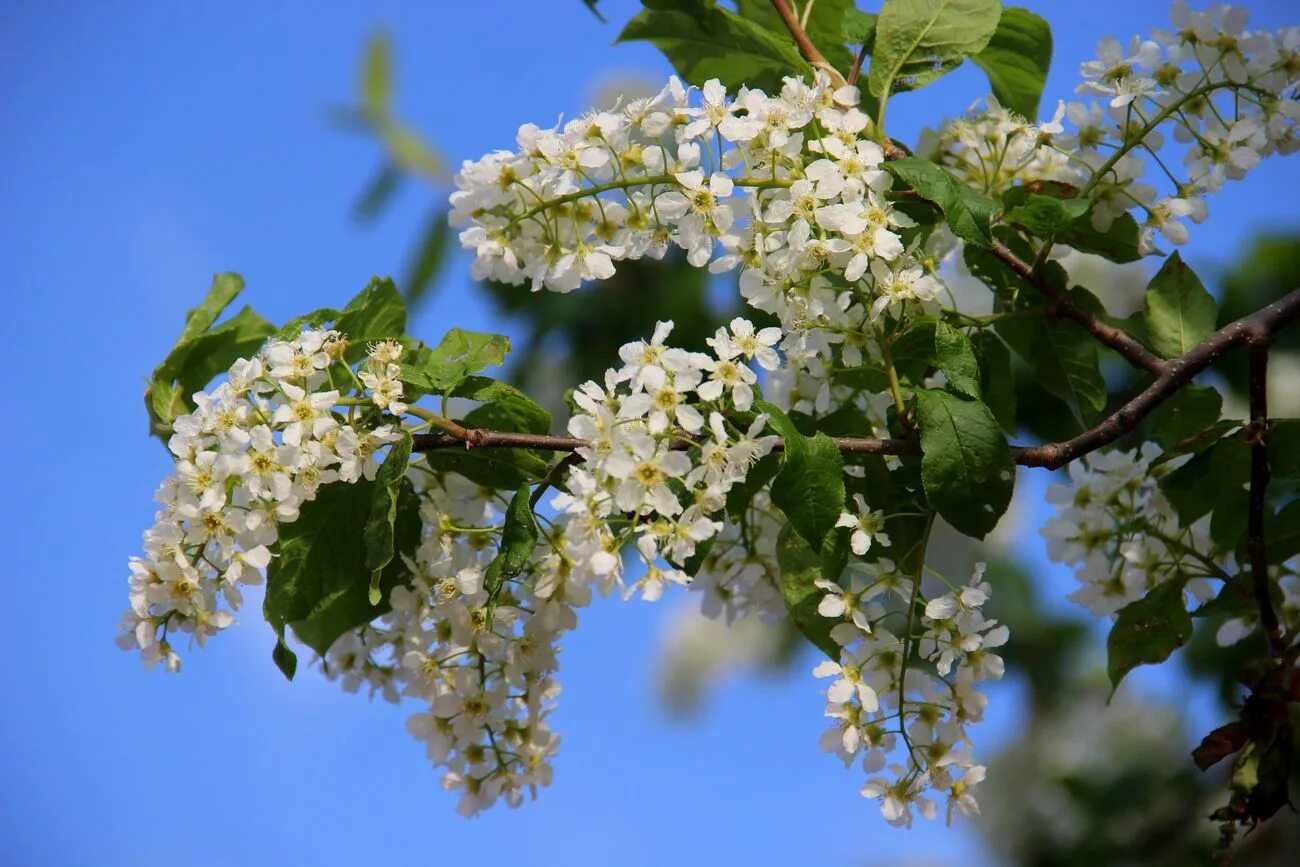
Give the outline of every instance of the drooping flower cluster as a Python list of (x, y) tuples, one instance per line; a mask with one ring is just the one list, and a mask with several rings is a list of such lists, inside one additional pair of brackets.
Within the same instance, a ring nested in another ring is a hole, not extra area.
[(121, 646), (140, 650), (147, 665), (163, 661), (169, 670), (178, 670), (181, 661), (168, 636), (177, 632), (190, 633), (198, 644), (230, 625), (242, 601), (241, 587), (261, 583), (281, 524), (296, 520), (300, 505), (313, 499), (321, 485), (375, 477), (380, 451), (398, 436), (389, 425), (358, 431), (335, 411), (341, 395), (333, 380), (345, 342), (335, 331), (306, 331), (292, 341), (272, 341), (254, 358), (236, 361), (226, 380), (210, 393), (196, 393), (197, 411), (177, 418), (168, 444), (176, 462), (176, 473), (163, 481), (155, 497), (162, 506), (144, 537), (144, 556), (131, 558), (130, 610), (123, 615)]
[[(1058, 181), (1081, 187), (1093, 197), (1093, 227), (1106, 232), (1118, 216), (1135, 208), (1142, 209), (1140, 244), (1146, 253), (1155, 249), (1157, 233), (1171, 244), (1184, 245), (1190, 236), (1185, 220), (1200, 224), (1209, 216), (1205, 196), (1219, 190), (1226, 180), (1239, 180), (1267, 155), (1294, 153), (1300, 145), (1297, 123), (1300, 119), (1300, 27), (1287, 27), (1277, 32), (1246, 30), (1247, 10), (1217, 2), (1204, 12), (1193, 12), (1184, 0), (1174, 0), (1171, 15), (1175, 29), (1155, 31), (1153, 40), (1132, 39), (1127, 48), (1111, 36), (1098, 43), (1098, 59), (1081, 64), (1079, 93), (1099, 98), (1092, 102), (1059, 103), (1052, 120), (1042, 123), (1016, 116), (990, 98), (987, 110), (972, 113), (927, 136), (921, 149), (983, 192), (997, 196), (1019, 182)], [(1142, 179), (1152, 169), (1164, 177), (1153, 184)]]
[(865, 580), (855, 575), (847, 589), (829, 581), (819, 582), (826, 591), (818, 611), (839, 621), (830, 635), (842, 648), (839, 663), (826, 659), (814, 669), (815, 676), (835, 678), (827, 690), (826, 716), (835, 722), (822, 736), (822, 749), (839, 755), (847, 768), (861, 757), (862, 769), (871, 776), (861, 794), (879, 800), (882, 814), (892, 825), (911, 825), (913, 806), (926, 819), (937, 816), (936, 796), (946, 798), (948, 820), (957, 812), (968, 815), (979, 811), (974, 792), (986, 769), (973, 758), (966, 726), (981, 720), (987, 698), (974, 688), (978, 682), (1003, 676), (1003, 660), (990, 651), (1007, 642), (1008, 630), (979, 611), (992, 589), (983, 579), (984, 565), (978, 563), (970, 583), (926, 600), (917, 578), (903, 574), (892, 561), (883, 558), (863, 565)]

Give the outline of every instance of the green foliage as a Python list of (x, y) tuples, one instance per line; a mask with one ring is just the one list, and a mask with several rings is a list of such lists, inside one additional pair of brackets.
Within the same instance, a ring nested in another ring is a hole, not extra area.
[(824, 592), (813, 583), (822, 576), (822, 557), (790, 524), (781, 530), (777, 543), (777, 556), (780, 569), (781, 591), (791, 618), (800, 632), (813, 644), (834, 660), (839, 660), (839, 648), (830, 637), (833, 621), (820, 615), (817, 610)]
[(386, 115), (390, 109), (392, 98), (392, 42), (387, 33), (376, 31), (370, 35), (365, 44), (357, 82), (357, 97), (363, 110), (377, 117)]
[(923, 199), (935, 204), (943, 211), (953, 232), (969, 244), (983, 248), (991, 247), (992, 239), (990, 222), (997, 209), (997, 203), (980, 194), (956, 178), (946, 170), (934, 163), (918, 157), (905, 157), (885, 163), (884, 167), (911, 188)]
[(1120, 265), (1138, 261), (1143, 258), (1139, 243), (1139, 227), (1131, 214), (1125, 213), (1116, 218), (1105, 231), (1097, 230), (1090, 220), (1081, 220), (1075, 223), (1056, 240), (1082, 252), (1101, 256)]
[(429, 393), (443, 393), (455, 388), (465, 378), (488, 367), (502, 364), (510, 349), (510, 342), (507, 336), (464, 331), (453, 327), (446, 334), (438, 346), (427, 352), (421, 352), (413, 362), (401, 365), (401, 380)]
[(479, 406), (470, 411), (464, 418), (466, 426), (505, 431), (544, 434), (550, 430), (551, 417), (549, 412), (517, 388), (485, 377), (468, 376), (447, 392), (448, 397), (461, 397), (481, 402)]
[(983, 51), (997, 29), (1001, 10), (1000, 0), (884, 0), (876, 27), (873, 56), (868, 76), (870, 94), (884, 100), (893, 92), (917, 89), (957, 67), (965, 58)]
[(972, 57), (973, 62), (986, 72), (994, 95), (1002, 105), (1032, 121), (1037, 119), (1040, 100), (1049, 70), (1053, 51), (1053, 44), (1050, 26), (1043, 18), (1021, 7), (1003, 7), (996, 30), (986, 46)]
[(920, 382), (929, 369), (934, 368), (943, 372), (952, 388), (961, 394), (977, 399), (981, 398), (979, 365), (970, 338), (963, 332), (949, 324), (933, 317), (913, 317), (906, 331), (901, 334), (890, 353), (897, 367), (904, 368), (910, 362), (919, 362), (919, 367), (911, 377), (914, 382)]
[(984, 401), (1005, 432), (1013, 435), (1017, 432), (1015, 380), (1010, 353), (1006, 345), (991, 331), (980, 330), (970, 337), (978, 361)]
[(344, 356), (347, 361), (354, 363), (367, 355), (369, 343), (394, 337), (404, 333), (406, 329), (406, 310), (400, 294), (391, 279), (376, 277), (344, 307), (335, 321), (334, 328), (342, 333), (349, 340), (349, 347)]
[(1080, 428), (1088, 426), (1104, 408), (1107, 397), (1107, 385), (1101, 373), (1097, 347), (1090, 335), (1073, 322), (1056, 319), (1024, 320), (1007, 319), (998, 322), (994, 329), (1032, 368), (1040, 385), (1065, 403)]
[(370, 571), (368, 599), (371, 606), (378, 605), (382, 599), (381, 583), (384, 571), (394, 557), (394, 544), (399, 496), (406, 478), (411, 456), (412, 441), (410, 433), (403, 428), (400, 438), (392, 444), (385, 460), (376, 474), (369, 515), (363, 533), (366, 566)]
[(865, 12), (856, 8), (850, 8), (844, 14), (842, 26), (842, 33), (843, 41), (856, 45), (864, 45), (868, 47), (868, 54), (874, 45), (875, 34), (879, 18), (877, 14)]
[(1250, 455), (1248, 446), (1239, 436), (1221, 439), (1192, 458), (1160, 481), (1161, 488), (1177, 512), (1181, 523), (1188, 527), (1235, 493), (1240, 493), (1238, 510), (1243, 511), (1246, 503), (1245, 486), (1249, 477)]
[(1218, 421), (1222, 410), (1222, 396), (1216, 389), (1207, 386), (1187, 385), (1154, 410), (1147, 420), (1147, 435), (1166, 452), (1180, 452), (1184, 443), (1194, 438)]
[(785, 439), (785, 457), (783, 466), (772, 482), (771, 499), (788, 517), (791, 525), (815, 551), (820, 550), (824, 540), (844, 510), (845, 498), (843, 461), (838, 448), (826, 434), (818, 433), (811, 437), (803, 435), (785, 413), (765, 401), (756, 401), (755, 409), (769, 414), (772, 427)]
[(1049, 239), (1072, 226), (1086, 214), (1091, 206), (1091, 200), (1084, 198), (1060, 198), (1048, 195), (1029, 195), (1025, 202), (1008, 211), (1003, 218), (1007, 223), (1021, 227), (1033, 234), (1045, 239)]
[(1183, 599), (1184, 590), (1182, 581), (1171, 579), (1158, 584), (1141, 599), (1133, 602), (1121, 609), (1107, 640), (1107, 669), (1112, 688), (1117, 688), (1126, 674), (1138, 665), (1162, 662), (1191, 638), (1193, 630), (1192, 620), (1185, 607)]
[(742, 85), (764, 88), (770, 92), (779, 92), (782, 77), (797, 73), (810, 78), (813, 72), (790, 40), (709, 0), (643, 0), (644, 9), (627, 24), (617, 41), (645, 40), (651, 42), (665, 54), (678, 73), (688, 83), (701, 87), (710, 78), (717, 78), (732, 91)]
[(277, 554), (268, 568), (264, 615), (279, 637), (272, 657), (287, 677), (292, 678), (297, 662), (284, 640), (287, 625), (299, 639), (322, 656), (337, 637), (387, 612), (389, 592), (410, 577), (402, 555), (413, 556), (421, 531), (418, 497), (408, 479), (398, 484), (393, 532), (394, 555), (379, 577), (380, 603), (370, 604), (371, 572), (367, 562), (366, 527), (371, 514), (375, 483), (362, 480), (352, 484), (339, 482), (320, 487), (315, 500), (302, 505), (298, 520), (281, 526)]
[(406, 271), (406, 278), (402, 285), (403, 297), (408, 308), (414, 308), (425, 300), (434, 289), (434, 281), (439, 274), (455, 238), (445, 208), (440, 205), (431, 211), (416, 247), (416, 251)]
[(226, 370), (238, 359), (252, 355), (274, 331), (274, 326), (248, 307), (244, 307), (233, 317), (214, 327), (219, 317), (244, 287), (244, 281), (237, 273), (223, 273), (214, 276), (211, 287), (200, 305), (187, 313), (185, 324), (176, 343), (155, 370), (145, 393), (145, 402), (151, 421), (151, 431), (164, 440), (175, 418), (195, 409), (191, 395), (202, 389), (215, 377)]
[(1009, 504), (1014, 487), (1015, 467), (1009, 447), (995, 418), (984, 403), (933, 389), (919, 389), (916, 393), (917, 420), (923, 452), (921, 468), (925, 491), (930, 503), (949, 524), (966, 535), (982, 538), (994, 528)]
[(1174, 252), (1152, 279), (1146, 292), (1146, 307), (1144, 318), (1150, 344), (1157, 353), (1167, 358), (1183, 355), (1210, 335), (1215, 329), (1217, 307), (1195, 272), (1184, 263), (1178, 253)]

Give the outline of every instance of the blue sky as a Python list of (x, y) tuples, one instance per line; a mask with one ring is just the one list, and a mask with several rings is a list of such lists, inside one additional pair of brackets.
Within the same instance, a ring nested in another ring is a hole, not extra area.
[[(409, 187), (379, 223), (360, 227), (348, 213), (378, 159), (374, 143), (330, 129), (325, 107), (350, 96), (361, 39), (382, 24), (397, 37), (400, 111), (432, 136), (454, 163), (511, 143), (517, 125), (581, 111), (600, 81), (615, 72), (665, 76), (664, 61), (645, 44), (609, 45), (634, 4), (603, 1), (604, 26), (577, 2), (375, 3), (338, 9), (309, 3), (0, 4), (0, 166), (0, 255), (8, 299), (0, 349), (14, 392), (0, 436), (13, 487), (0, 508), (16, 546), (0, 608), (0, 655), (7, 663), (5, 708), (0, 714), (0, 861), (9, 866), (56, 865), (431, 863), (470, 857), (483, 864), (864, 863), (886, 856), (950, 862), (970, 845), (970, 831), (929, 825), (909, 833), (890, 830), (857, 793), (861, 778), (816, 751), (821, 722), (817, 685), (808, 675), (730, 682), (693, 725), (667, 720), (653, 696), (653, 649), (671, 605), (598, 604), (565, 644), (557, 782), (533, 805), (463, 821), (402, 724), (408, 711), (343, 693), (308, 670), (289, 685), (270, 663), (271, 634), (251, 607), (241, 626), (188, 657), (181, 677), (147, 671), (111, 643), (125, 596), (126, 565), (153, 513), (152, 494), (170, 461), (146, 432), (142, 386), (215, 270), (238, 270), (249, 282), (246, 300), (274, 321), (348, 298), (374, 274), (398, 273), (432, 198), (427, 190)], [(1209, 275), (1258, 229), (1300, 225), (1296, 200), (1269, 202), (1269, 190), (1300, 188), (1300, 161), (1278, 159), (1215, 199), (1213, 221), (1196, 232), (1186, 257)], [(1028, 2), (1052, 21), (1058, 46), (1047, 98), (1068, 97), (1097, 37), (1147, 31), (1165, 20), (1165, 4)], [(502, 328), (469, 285), (464, 257), (450, 264), (436, 298), (412, 329), (434, 339), (450, 326)], [(924, 123), (961, 110), (986, 90), (979, 73), (965, 69), (891, 109), (892, 132), (910, 140)], [(1007, 709), (988, 724), (985, 744), (1014, 734), (1015, 686), (996, 695)], [(1260, 26), (1298, 23), (1292, 3), (1252, 3)]]

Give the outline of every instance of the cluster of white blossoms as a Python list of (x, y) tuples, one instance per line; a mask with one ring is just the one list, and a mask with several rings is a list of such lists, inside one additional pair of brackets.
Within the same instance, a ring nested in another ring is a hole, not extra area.
[(1068, 597), (1098, 616), (1106, 616), (1145, 596), (1155, 585), (1171, 579), (1186, 580), (1190, 595), (1203, 602), (1214, 595), (1215, 586), (1207, 579), (1223, 575), (1223, 563), (1231, 564), (1231, 553), (1214, 550), (1209, 535), (1208, 518), (1189, 528), (1181, 527), (1176, 512), (1158, 486), (1158, 480), (1178, 463), (1153, 464), (1162, 452), (1155, 443), (1145, 443), (1140, 450), (1095, 452), (1069, 465), (1070, 483), (1049, 486), (1046, 500), (1057, 508), (1057, 514), (1042, 527), (1050, 560), (1072, 566), (1082, 586)]
[(572, 602), (554, 598), (537, 590), (546, 584), (537, 570), (541, 551), (528, 571), (506, 579), (495, 601), (490, 606), (485, 581), (488, 567), (498, 551), (507, 501), (458, 476), (434, 474), (426, 469), (417, 473), (424, 536), (415, 556), (413, 579), (390, 593), (391, 612), (335, 641), (322, 664), (327, 676), (341, 680), (346, 689), (355, 690), (364, 685), (395, 703), (402, 695), (428, 704), (408, 719), (407, 730), (425, 746), (428, 759), (443, 770), (443, 786), (458, 793), (458, 812), (469, 817), (501, 800), (514, 807), (551, 781), (551, 760), (560, 742), (546, 722), (560, 688), (555, 679), (559, 635), (577, 624)]
[[(1002, 678), (1003, 662), (992, 650), (1008, 641), (1008, 628), (984, 617), (980, 610), (992, 590), (983, 578), (984, 564), (977, 564), (970, 583), (926, 600), (918, 580), (901, 572), (893, 562), (883, 558), (859, 566), (865, 577), (853, 576), (847, 589), (831, 581), (817, 582), (826, 591), (818, 612), (839, 621), (830, 636), (842, 648), (839, 662), (824, 660), (814, 670), (815, 676), (835, 678), (827, 690), (826, 716), (836, 721), (822, 736), (822, 749), (839, 755), (847, 768), (861, 757), (861, 768), (871, 775), (861, 794), (879, 801), (883, 817), (893, 825), (911, 825), (913, 806), (923, 818), (935, 818), (939, 808), (934, 796), (946, 798), (949, 822), (956, 811), (966, 815), (979, 811), (974, 792), (986, 769), (974, 760), (966, 726), (981, 720), (987, 698), (973, 687), (982, 680)], [(930, 664), (918, 669), (920, 659)]]
[(194, 395), (197, 411), (176, 418), (168, 445), (175, 461), (175, 474), (164, 480), (155, 497), (162, 506), (144, 537), (144, 556), (131, 558), (130, 609), (122, 616), (120, 646), (140, 650), (147, 665), (163, 661), (172, 672), (180, 668), (180, 658), (167, 636), (176, 632), (190, 633), (197, 644), (230, 625), (242, 601), (240, 586), (260, 584), (281, 524), (294, 521), (302, 504), (313, 499), (321, 485), (375, 477), (383, 447), (398, 437), (390, 425), (358, 431), (335, 411), (341, 396), (333, 381), (345, 343), (336, 331), (306, 331), (293, 341), (270, 341), (255, 358), (238, 360), (218, 388)]
[[(1140, 242), (1145, 253), (1155, 249), (1157, 233), (1173, 245), (1185, 244), (1190, 234), (1185, 219), (1199, 224), (1209, 216), (1205, 196), (1219, 190), (1226, 180), (1239, 180), (1267, 155), (1294, 153), (1300, 146), (1300, 27), (1286, 27), (1277, 32), (1246, 30), (1247, 10), (1215, 2), (1205, 12), (1193, 12), (1184, 0), (1173, 0), (1171, 30), (1156, 30), (1153, 40), (1132, 39), (1127, 48), (1111, 36), (1098, 43), (1098, 59), (1082, 64), (1078, 93), (1099, 98), (1090, 102), (1059, 103), (1052, 120), (1042, 123), (1018, 117), (990, 99), (986, 110), (974, 112), (925, 137), (921, 150), (988, 195), (1000, 195), (1016, 184), (1053, 180), (1083, 188), (1094, 200), (1092, 222), (1099, 231), (1107, 231), (1118, 216), (1135, 208), (1142, 209)], [(1154, 184), (1142, 180), (1151, 170), (1164, 176)], [(1176, 166), (1177, 149), (1181, 150), (1182, 169)]]
[[(1224, 582), (1240, 574), (1235, 553), (1215, 544), (1211, 538), (1209, 515), (1187, 527), (1181, 525), (1176, 512), (1157, 484), (1162, 477), (1180, 465), (1182, 458), (1157, 464), (1162, 452), (1155, 443), (1147, 443), (1138, 450), (1095, 452), (1069, 465), (1070, 483), (1050, 486), (1046, 498), (1058, 511), (1042, 528), (1050, 559), (1071, 566), (1082, 586), (1068, 597), (1099, 617), (1113, 615), (1121, 608), (1144, 597), (1154, 586), (1173, 579), (1183, 582), (1189, 599), (1200, 604), (1213, 599)], [(1300, 625), (1300, 555), (1271, 568), (1271, 578), (1278, 583), (1282, 596), (1276, 612), (1287, 626)], [(1256, 616), (1230, 617), (1216, 635), (1221, 646), (1234, 643), (1257, 629)]]
[(684, 250), (690, 263), (720, 272), (744, 265), (740, 291), (753, 307), (776, 315), (787, 335), (784, 347), (792, 357), (829, 356), (831, 345), (868, 333), (884, 311), (934, 300), (941, 284), (916, 261), (903, 235), (914, 222), (888, 200), (893, 177), (881, 168), (885, 153), (865, 134), (870, 118), (856, 107), (859, 92), (853, 87), (831, 88), (825, 76), (810, 84), (792, 76), (776, 96), (744, 87), (731, 99), (717, 80), (706, 83), (697, 102), (675, 77), (658, 95), (588, 114), (546, 131), (529, 124), (519, 129), (517, 152), (500, 151), (462, 166), (452, 198), (454, 224), (469, 224), (461, 233), (462, 246), (475, 251), (474, 276), (566, 292), (614, 274), (615, 261), (663, 256), (672, 244)]

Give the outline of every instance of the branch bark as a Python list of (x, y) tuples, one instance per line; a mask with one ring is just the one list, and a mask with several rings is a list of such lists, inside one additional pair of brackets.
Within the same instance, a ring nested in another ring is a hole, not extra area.
[[(1013, 447), (1014, 461), (1022, 466), (1056, 469), (1117, 440), (1134, 429), (1142, 419), (1232, 348), (1243, 344), (1267, 346), (1278, 331), (1300, 317), (1300, 288), (1269, 305), (1220, 329), (1183, 356), (1161, 362), (1161, 373), (1147, 388), (1095, 427), (1067, 441), (1024, 447)], [(419, 434), (414, 437), (413, 450), (419, 452), (455, 447), (469, 448), (492, 447), (523, 448), (572, 453), (588, 443), (578, 438), (468, 429), (464, 437), (441, 434)], [(922, 454), (916, 439), (888, 439), (841, 437), (832, 439), (841, 452), (850, 454), (915, 455)], [(1256, 415), (1254, 395), (1255, 381), (1252, 376), (1252, 419)], [(1266, 406), (1260, 406), (1259, 417), (1266, 418)], [(1263, 453), (1265, 477), (1267, 473), (1267, 455)], [(683, 436), (682, 446), (689, 444), (689, 437)], [(1260, 495), (1262, 516), (1262, 485)]]
[(1001, 242), (995, 241), (992, 248), (994, 254), (1050, 301), (1049, 312), (1053, 315), (1072, 320), (1080, 325), (1101, 343), (1114, 350), (1135, 367), (1159, 375), (1165, 372), (1172, 362), (1161, 359), (1149, 350), (1140, 342), (1122, 330), (1106, 323), (1079, 305), (1045, 279), (1028, 263), (1021, 259)]
[(805, 30), (785, 0), (772, 0), (773, 7), (782, 20), (803, 56), (814, 69), (825, 71), (830, 77), (832, 85), (837, 88), (846, 85), (845, 77), (830, 64), (812, 42)]

